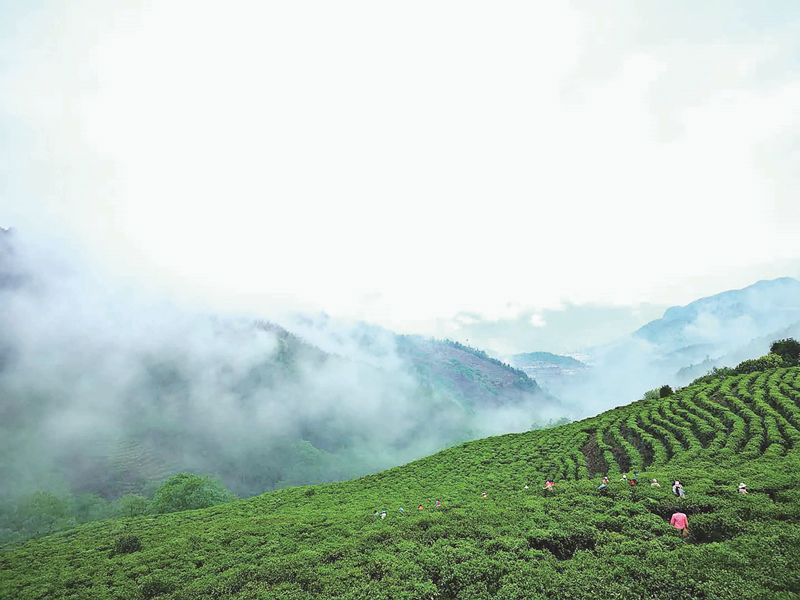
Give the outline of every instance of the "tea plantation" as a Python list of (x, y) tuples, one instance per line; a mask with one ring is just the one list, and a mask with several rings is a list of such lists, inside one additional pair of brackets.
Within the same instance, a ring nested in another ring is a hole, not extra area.
[[(585, 420), (550, 429), (490, 438), (458, 446), (404, 466), (343, 483), (291, 488), (203, 510), (95, 522), (0, 551), (0, 597), (12, 599), (88, 598), (130, 599), (381, 598), (435, 599), (636, 598), (688, 599), (693, 598), (800, 598), (800, 367), (771, 369), (742, 375), (705, 378), (664, 399), (642, 400)], [(691, 534), (684, 542), (668, 520), (678, 510), (688, 515)], [(686, 499), (675, 498), (670, 487), (675, 478), (685, 485)], [(620, 478), (636, 471), (641, 475), (635, 487)], [(541, 489), (547, 477), (557, 482), (553, 492)], [(605, 490), (597, 490), (603, 473), (611, 479)], [(737, 493), (738, 482), (747, 482), (748, 496)], [(374, 513), (387, 510), (385, 519)]]

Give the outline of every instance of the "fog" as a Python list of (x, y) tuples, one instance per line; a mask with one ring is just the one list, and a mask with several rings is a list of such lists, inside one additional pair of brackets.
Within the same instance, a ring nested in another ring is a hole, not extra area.
[(557, 416), (552, 412), (532, 413), (530, 406), (464, 406), (438, 388), (421, 385), (407, 356), (399, 354), (393, 333), (365, 324), (336, 322), (323, 315), (279, 315), (293, 335), (269, 320), (270, 315), (214, 314), (173, 303), (162, 295), (147, 292), (139, 282), (106, 276), (85, 266), (62, 247), (34, 243), (18, 233), (0, 232), (0, 410), (2, 425), (0, 494), (13, 495), (41, 488), (62, 492), (88, 491), (111, 497), (130, 491), (145, 492), (152, 483), (180, 470), (221, 476), (227, 486), (243, 496), (286, 485), (344, 479), (400, 464), (469, 438), (527, 429), (533, 421)]
[(765, 354), (771, 340), (800, 333), (800, 283), (791, 279), (775, 280), (666, 311), (664, 317), (613, 343), (589, 348), (582, 357), (592, 368), (573, 375), (550, 379), (534, 405), (509, 396), (488, 404), (437, 383), (437, 373), (422, 374), (412, 355), (436, 347), (429, 339), (400, 337), (380, 326), (319, 315), (265, 311), (261, 314), (224, 313), (177, 303), (139, 281), (92, 268), (62, 245), (0, 230), (0, 496), (14, 496), (42, 488), (61, 493), (92, 492), (111, 498), (130, 492), (145, 493), (165, 477), (183, 471), (217, 475), (237, 494), (248, 495), (288, 485), (340, 480), (402, 464), (461, 441), (520, 430), (561, 417), (582, 418), (630, 402), (661, 384), (682, 385), (710, 369)]
[(635, 332), (621, 336), (615, 342), (582, 350), (579, 357), (592, 368), (571, 376), (563, 376), (547, 382), (547, 388), (572, 408), (574, 417), (584, 417), (639, 399), (647, 391), (665, 384), (675, 387), (686, 385), (716, 367), (735, 367), (739, 362), (768, 354), (772, 341), (788, 337), (800, 337), (800, 281), (785, 277), (769, 281), (760, 281), (740, 290), (733, 290), (697, 300), (686, 306), (668, 308), (662, 318), (652, 321)]

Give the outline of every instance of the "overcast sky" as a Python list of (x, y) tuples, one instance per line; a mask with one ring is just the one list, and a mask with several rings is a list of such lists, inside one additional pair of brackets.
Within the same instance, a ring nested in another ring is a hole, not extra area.
[(117, 277), (222, 308), (269, 312), (280, 309), (322, 310), (334, 316), (368, 320), (399, 331), (453, 336), (470, 320), (527, 323), (531, 342), (495, 344), (497, 351), (549, 349), (578, 331), (554, 313), (580, 308), (582, 332), (588, 314), (615, 315), (633, 329), (672, 305), (769, 278), (800, 275), (800, 2), (787, 1), (502, 1), (254, 1), (95, 0), (0, 2), (0, 225), (66, 244)]

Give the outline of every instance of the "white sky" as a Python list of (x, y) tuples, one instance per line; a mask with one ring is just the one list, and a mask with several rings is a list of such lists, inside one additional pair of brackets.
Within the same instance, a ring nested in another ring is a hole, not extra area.
[[(523, 1), (304, 1), (81, 1), (0, 4), (0, 225), (67, 241), (123, 278), (145, 281), (220, 306), (269, 312), (275, 306), (325, 311), (333, 315), (373, 321), (399, 331), (435, 333), (437, 325), (465, 312), (487, 319), (512, 319), (527, 311), (585, 304), (628, 306), (679, 304), (765, 278), (800, 275), (800, 4), (793, 2), (663, 2), (659, 3)], [(531, 329), (542, 328), (542, 317), (532, 316)]]

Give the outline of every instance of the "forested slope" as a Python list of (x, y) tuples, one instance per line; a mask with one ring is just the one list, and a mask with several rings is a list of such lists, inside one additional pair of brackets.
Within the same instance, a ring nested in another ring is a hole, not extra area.
[[(457, 446), (421, 460), (371, 476), (340, 483), (286, 489), (204, 510), (92, 523), (0, 552), (2, 598), (465, 598), (794, 598), (800, 587), (800, 367), (758, 371), (743, 375), (705, 378), (670, 397), (636, 402), (582, 421), (546, 430), (489, 438)], [(691, 536), (685, 543), (668, 521), (678, 509), (688, 515)], [(669, 485), (679, 478), (686, 488), (686, 499), (674, 498)], [(620, 481), (620, 473), (640, 472), (640, 486)], [(606, 491), (597, 490), (601, 472), (612, 479)], [(542, 491), (544, 478), (555, 478), (555, 492)], [(748, 483), (749, 496), (736, 493), (739, 481)], [(373, 514), (386, 509), (386, 519)], [(648, 485), (656, 477), (662, 487)]]

